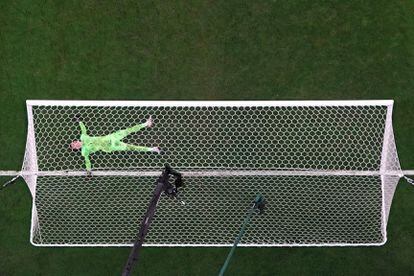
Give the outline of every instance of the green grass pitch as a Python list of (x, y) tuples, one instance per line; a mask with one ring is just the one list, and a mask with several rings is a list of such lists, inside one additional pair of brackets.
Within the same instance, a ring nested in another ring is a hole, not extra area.
[[(409, 0), (379, 1), (242, 1), (42, 1), (17, 0), (0, 2), (0, 169), (16, 170), (20, 168), (24, 152), (26, 128), (25, 99), (32, 99), (148, 99), (200, 99), (211, 100), (254, 99), (291, 100), (306, 99), (395, 99), (394, 122), (398, 151), (403, 168), (414, 168), (414, 2)], [(388, 226), (388, 242), (383, 247), (307, 248), (238, 248), (228, 270), (229, 275), (414, 275), (414, 188), (401, 180), (395, 195)], [(22, 180), (0, 194), (0, 275), (119, 275), (129, 253), (129, 248), (37, 248), (29, 244), (31, 196)], [(216, 275), (230, 248), (145, 248), (136, 275)]]

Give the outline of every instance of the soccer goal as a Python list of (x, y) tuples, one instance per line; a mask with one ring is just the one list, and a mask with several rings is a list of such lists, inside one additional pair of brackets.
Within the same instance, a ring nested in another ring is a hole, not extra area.
[[(240, 242), (240, 246), (337, 246), (382, 245), (387, 241), (386, 227), (394, 191), (402, 174), (397, 154), (392, 127), (393, 100), (357, 101), (44, 101), (28, 100), (27, 104), (28, 128), (26, 151), (21, 175), (27, 183), (33, 198), (31, 232), (31, 243), (37, 246), (131, 246), (135, 240), (137, 231), (161, 168), (167, 163), (180, 171), (185, 179), (186, 185), (181, 195), (186, 204), (182, 205), (175, 201), (161, 200), (150, 231), (145, 242), (145, 246), (231, 246), (253, 198), (259, 193), (267, 199), (266, 212), (252, 221)], [(102, 136), (144, 122), (150, 115), (154, 122), (154, 126), (125, 137), (124, 143), (160, 147), (164, 154), (153, 154), (131, 151), (91, 154), (92, 176), (87, 178), (82, 154), (69, 150), (69, 144), (80, 135), (79, 125), (72, 119), (80, 115), (91, 136)]]

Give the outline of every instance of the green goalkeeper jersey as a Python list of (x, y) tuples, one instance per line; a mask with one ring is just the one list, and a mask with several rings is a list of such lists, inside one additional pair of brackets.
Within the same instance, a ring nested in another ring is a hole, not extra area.
[(111, 142), (111, 138), (110, 135), (106, 136), (102, 136), (92, 137), (87, 134), (87, 131), (85, 125), (81, 122), (79, 122), (79, 123), (81, 130), (81, 135), (80, 139), (82, 142), (82, 147), (81, 151), (82, 155), (85, 159), (85, 163), (86, 167), (87, 170), (91, 170), (91, 163), (89, 157), (90, 154), (96, 152), (100, 150), (106, 152), (112, 152), (113, 150)]
[(87, 170), (91, 170), (91, 164), (90, 160), (89, 155), (98, 151), (102, 151), (108, 153), (116, 151), (151, 151), (152, 148), (133, 145), (130, 145), (122, 142), (121, 140), (131, 133), (138, 131), (146, 126), (146, 124), (140, 124), (133, 127), (115, 132), (105, 136), (90, 136), (87, 134), (87, 130), (85, 126), (81, 121), (79, 123), (81, 130), (81, 135), (80, 139), (82, 143), (81, 153), (85, 160), (85, 165)]

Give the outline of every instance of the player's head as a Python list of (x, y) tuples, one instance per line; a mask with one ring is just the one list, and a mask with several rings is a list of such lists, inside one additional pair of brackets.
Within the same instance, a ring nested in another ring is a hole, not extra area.
[(76, 151), (80, 150), (82, 147), (82, 142), (78, 140), (73, 140), (75, 141), (71, 142), (70, 146), (71, 150)]

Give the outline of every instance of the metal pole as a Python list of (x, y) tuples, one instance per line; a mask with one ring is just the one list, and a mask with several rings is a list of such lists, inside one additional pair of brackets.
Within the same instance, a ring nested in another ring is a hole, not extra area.
[(232, 248), (229, 253), (226, 260), (221, 269), (219, 273), (219, 276), (223, 276), (228, 266), (237, 246), (241, 240), (246, 230), (246, 228), (249, 223), (250, 222), (253, 215), (256, 211), (263, 212), (264, 207), (265, 203), (264, 199), (262, 195), (258, 194), (255, 199), (251, 208), (243, 223), (240, 231), (234, 243)]
[(164, 183), (160, 181), (157, 184), (157, 185), (152, 198), (149, 205), (146, 213), (143, 219), (141, 224), (139, 233), (131, 251), (126, 264), (123, 271), (122, 276), (126, 276), (130, 275), (135, 264), (138, 262), (140, 254), (140, 250), (147, 234), (155, 213), (157, 204), (160, 198), (162, 192), (164, 188)]
[(246, 217), (244, 221), (240, 231), (228, 255), (226, 260), (221, 269), (219, 273), (219, 276), (223, 276), (237, 247), (242, 237), (243, 236), (247, 226), (248, 225), (255, 210), (253, 209), (255, 208), (251, 208), (248, 215)]
[[(138, 262), (140, 254), (141, 249), (150, 226), (155, 214), (157, 205), (162, 193), (165, 192), (167, 196), (177, 198), (178, 188), (182, 186), (182, 178), (181, 174), (173, 170), (169, 165), (165, 165), (165, 168), (161, 176), (158, 178), (156, 187), (146, 213), (141, 223), (140, 229), (136, 240), (131, 251), (126, 264), (123, 271), (122, 276), (128, 276), (130, 275), (135, 264)], [(172, 175), (175, 177), (175, 181), (174, 186), (170, 184), (169, 179), (170, 175)]]

